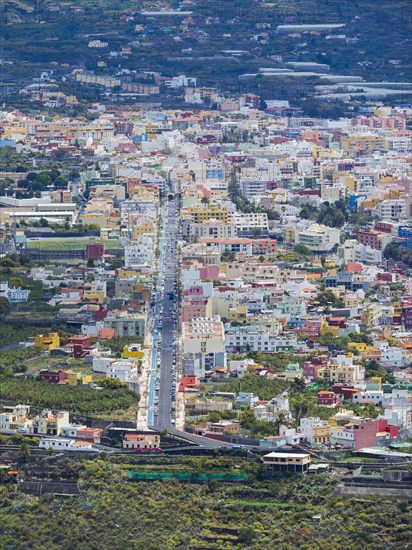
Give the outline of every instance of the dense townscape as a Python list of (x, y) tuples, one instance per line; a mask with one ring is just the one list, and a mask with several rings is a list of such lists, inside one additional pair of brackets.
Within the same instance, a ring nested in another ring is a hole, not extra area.
[[(15, 36), (1, 54), (0, 176), (0, 546), (5, 549), (36, 548), (89, 549), (111, 547), (161, 549), (300, 548), (305, 549), (410, 548), (412, 485), (412, 112), (410, 86), (396, 76), (411, 63), (404, 51), (384, 61), (374, 83), (367, 72), (355, 77), (351, 67), (320, 62), (319, 44), (323, 40), (355, 44), (356, 13), (344, 22), (289, 18), (275, 26), (262, 17), (256, 29), (245, 15), (253, 50), (222, 50), (222, 73), (233, 76), (234, 88), (210, 80), (211, 36), (227, 22), (209, 6), (204, 29), (197, 2), (144, 2), (139, 13), (125, 6), (118, 12), (119, 30), (133, 26), (135, 42), (121, 42), (119, 32), (84, 34), (80, 16), (96, 17), (92, 7), (46, 4), (32, 9), (29, 2), (4, 2), (2, 17), (8, 33), (19, 24), (25, 33), (36, 24), (40, 31), (18, 91), (15, 68), (23, 66)], [(62, 39), (82, 29), (79, 62), (49, 61), (54, 42), (43, 35), (69, 14), (73, 23)], [(157, 55), (133, 66), (134, 54), (155, 44)], [(181, 58), (168, 57), (170, 40), (179, 45)], [(240, 65), (235, 73), (225, 72), (228, 57)], [(313, 52), (290, 61), (291, 42), (299, 53)], [(240, 72), (254, 67), (251, 56), (261, 64), (254, 75)], [(236, 11), (232, 24), (242, 26), (242, 17)], [(159, 36), (165, 39), (165, 52), (158, 51)], [(284, 50), (274, 48), (272, 41), (284, 42)], [(391, 83), (381, 80), (396, 70)], [(243, 32), (237, 48), (246, 47)], [(295, 80), (303, 83), (296, 96)]]

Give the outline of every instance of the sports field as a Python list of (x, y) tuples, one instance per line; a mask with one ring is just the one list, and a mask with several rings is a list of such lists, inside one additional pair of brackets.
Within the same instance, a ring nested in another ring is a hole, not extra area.
[(52, 238), (33, 240), (29, 240), (27, 244), (29, 249), (48, 250), (83, 250), (87, 244), (98, 244), (103, 243), (106, 249), (117, 249), (121, 248), (120, 244), (118, 240), (94, 239), (86, 237), (80, 238), (74, 238), (67, 237), (63, 238)]

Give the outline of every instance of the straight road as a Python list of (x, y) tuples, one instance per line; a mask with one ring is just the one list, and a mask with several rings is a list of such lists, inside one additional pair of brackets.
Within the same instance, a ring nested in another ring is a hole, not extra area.
[[(158, 389), (153, 392), (153, 402), (148, 405), (158, 414), (149, 414), (149, 425), (158, 430), (166, 429), (170, 434), (175, 435), (202, 446), (210, 448), (231, 447), (230, 444), (186, 433), (177, 429), (175, 425), (175, 396), (178, 389), (177, 384), (178, 379), (176, 365), (176, 351), (178, 347), (178, 330), (177, 326), (178, 304), (176, 294), (178, 258), (177, 248), (179, 211), (176, 196), (167, 201), (164, 219), (164, 230), (163, 237), (160, 241), (161, 251), (159, 263), (159, 281), (157, 291), (154, 324), (155, 328), (154, 339), (154, 350), (152, 360), (157, 364), (152, 366), (152, 373), (157, 373), (158, 386), (153, 380), (151, 386)], [(174, 193), (173, 186), (170, 191)]]

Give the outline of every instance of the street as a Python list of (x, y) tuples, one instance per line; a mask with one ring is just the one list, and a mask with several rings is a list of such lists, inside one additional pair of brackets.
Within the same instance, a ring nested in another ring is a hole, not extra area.
[[(166, 429), (170, 434), (182, 437), (189, 441), (205, 447), (215, 448), (232, 445), (200, 436), (192, 435), (180, 430), (176, 426), (176, 399), (178, 388), (179, 375), (177, 371), (180, 363), (177, 356), (179, 345), (178, 318), (177, 279), (178, 255), (177, 247), (178, 229), (175, 222), (179, 219), (178, 205), (175, 195), (166, 202), (163, 220), (164, 227), (160, 240), (159, 273), (155, 299), (153, 341), (152, 364), (151, 376), (148, 400), (148, 426), (158, 430)], [(171, 190), (174, 193), (173, 186)]]

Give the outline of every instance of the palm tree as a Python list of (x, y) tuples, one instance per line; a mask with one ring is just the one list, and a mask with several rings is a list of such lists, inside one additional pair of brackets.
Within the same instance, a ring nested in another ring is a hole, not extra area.
[(31, 453), (29, 445), (27, 441), (22, 441), (20, 445), (19, 455), (22, 462), (26, 462), (31, 456)]

